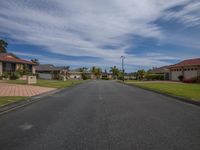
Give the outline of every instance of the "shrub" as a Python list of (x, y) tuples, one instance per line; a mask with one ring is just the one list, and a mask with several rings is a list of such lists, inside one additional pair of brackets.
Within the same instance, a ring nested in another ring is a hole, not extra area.
[(146, 74), (145, 77), (146, 80), (164, 80), (164, 75), (162, 74)]
[(89, 79), (88, 78), (86, 75), (82, 75), (82, 79), (85, 80)]
[(183, 75), (179, 75), (178, 78), (181, 82), (182, 81), (184, 80), (184, 76)]
[(2, 75), (2, 78), (8, 78), (9, 76), (10, 75), (6, 72), (5, 71)]
[(10, 74), (10, 79), (13, 80), (19, 79), (20, 75), (19, 73), (15, 72), (14, 72)]
[(186, 83), (197, 83), (197, 78), (195, 77), (193, 78), (187, 79), (183, 79), (183, 82)]
[(109, 80), (109, 78), (107, 77), (102, 77), (102, 80)]

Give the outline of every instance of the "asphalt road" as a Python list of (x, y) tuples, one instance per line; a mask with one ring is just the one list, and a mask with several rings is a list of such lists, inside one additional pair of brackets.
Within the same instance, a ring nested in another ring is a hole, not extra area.
[(200, 107), (175, 100), (171, 98), (148, 91), (132, 87), (111, 81), (95, 81), (73, 87), (62, 91), (54, 95), (43, 98), (38, 102), (11, 112), (0, 117), (0, 150), (200, 150)]

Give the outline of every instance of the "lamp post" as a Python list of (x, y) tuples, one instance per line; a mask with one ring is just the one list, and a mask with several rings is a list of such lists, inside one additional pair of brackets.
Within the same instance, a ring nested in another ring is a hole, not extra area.
[(124, 71), (125, 73), (124, 66), (124, 62), (125, 56), (121, 56), (122, 62), (122, 66), (123, 78), (123, 83), (124, 81)]

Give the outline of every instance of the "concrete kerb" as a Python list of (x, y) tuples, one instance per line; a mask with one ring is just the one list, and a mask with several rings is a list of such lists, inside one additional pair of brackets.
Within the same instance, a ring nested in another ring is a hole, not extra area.
[(192, 99), (189, 99), (177, 96), (169, 94), (154, 90), (139, 86), (129, 83), (127, 83), (119, 82), (119, 83), (134, 87), (149, 91), (159, 94), (170, 97), (183, 102), (189, 103), (195, 105), (200, 106), (200, 102), (191, 100)]
[(4, 106), (0, 107), (0, 115), (1, 115), (5, 114), (9, 112), (25, 106), (28, 105), (29, 105), (36, 102), (40, 100), (40, 98), (41, 98), (52, 95), (53, 94), (57, 93), (65, 89), (58, 89), (51, 91), (47, 92), (37, 95), (30, 97), (27, 98), (27, 99), (20, 101), (15, 102)]
[[(69, 87), (58, 89), (51, 91), (47, 92), (37, 95), (30, 97), (27, 98), (27, 99), (20, 101), (15, 102), (4, 106), (0, 107), (0, 115), (2, 115), (14, 110), (18, 109), (36, 102), (40, 100), (40, 98), (41, 98), (52, 95), (56, 93), (60, 92), (67, 89), (68, 88), (72, 88), (76, 85), (76, 86), (84, 83), (75, 83), (77, 84), (72, 84), (72, 85), (73, 86)], [(87, 81), (90, 82), (92, 81)]]

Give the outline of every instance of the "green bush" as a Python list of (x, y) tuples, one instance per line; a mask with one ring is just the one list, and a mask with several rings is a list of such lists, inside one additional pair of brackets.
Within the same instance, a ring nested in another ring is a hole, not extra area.
[(20, 75), (19, 73), (15, 72), (14, 72), (10, 74), (10, 79), (13, 80), (19, 79)]
[(82, 78), (83, 80), (87, 80), (89, 78), (85, 75), (83, 75)]
[(164, 80), (164, 75), (162, 74), (146, 74), (145, 77), (146, 80)]
[(9, 76), (10, 75), (6, 72), (5, 71), (2, 75), (2, 78), (8, 78)]
[(182, 81), (184, 80), (184, 76), (183, 75), (179, 75), (178, 78), (181, 82)]
[(102, 77), (102, 80), (109, 80), (109, 78), (107, 77)]

